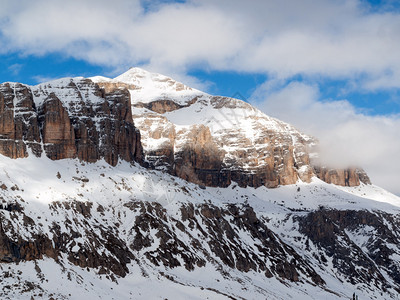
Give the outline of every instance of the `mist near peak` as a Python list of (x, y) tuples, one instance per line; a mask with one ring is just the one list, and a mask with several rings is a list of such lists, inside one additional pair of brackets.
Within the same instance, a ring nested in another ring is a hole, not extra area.
[(252, 103), (268, 115), (278, 118), (293, 125), (303, 132), (317, 138), (319, 142), (318, 148), (321, 164), (337, 168), (344, 168), (355, 166), (363, 168), (368, 174), (374, 184), (381, 186), (396, 194), (400, 194), (397, 173), (400, 168), (400, 119), (400, 115), (380, 116), (369, 116), (359, 111), (346, 100), (327, 100), (321, 99), (321, 94), (317, 86), (307, 84), (303, 82), (293, 82), (281, 86), (272, 82), (266, 82), (255, 91), (250, 99)]

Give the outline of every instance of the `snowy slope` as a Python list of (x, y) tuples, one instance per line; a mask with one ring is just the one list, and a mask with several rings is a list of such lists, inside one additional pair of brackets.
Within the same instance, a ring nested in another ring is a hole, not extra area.
[(132, 68), (113, 79), (100, 76), (91, 77), (90, 79), (95, 82), (123, 83), (133, 86), (130, 90), (131, 96), (134, 104), (139, 102), (144, 103), (148, 103), (160, 99), (172, 99), (180, 104), (185, 104), (194, 97), (204, 95), (205, 93), (189, 87), (166, 76), (159, 74), (149, 72), (139, 68)]
[[(367, 194), (373, 189), (375, 198), (387, 199), (388, 193), (376, 187), (360, 186), (357, 190), (362, 196), (355, 195), (353, 188), (341, 188), (316, 180), (310, 184), (300, 183), (271, 190), (264, 188), (240, 188), (233, 185), (227, 188), (209, 188), (205, 189), (158, 171), (151, 171), (124, 162), (112, 167), (104, 162), (84, 165), (75, 160), (52, 161), (44, 157), (36, 159), (32, 154), (29, 158), (16, 160), (0, 157), (0, 181), (4, 185), (0, 192), (4, 205), (19, 202), (23, 208), (24, 214), (37, 221), (34, 226), (29, 229), (19, 225), (22, 219), (13, 220), (12, 213), (2, 210), (2, 217), (10, 220), (18, 228), (20, 237), (29, 240), (33, 232), (42, 233), (52, 237), (51, 224), (58, 223), (61, 227), (61, 232), (70, 232), (60, 220), (74, 218), (79, 233), (90, 224), (90, 229), (96, 224), (107, 227), (118, 225), (119, 237), (128, 243), (135, 237), (129, 227), (138, 215), (137, 211), (127, 209), (127, 204), (138, 201), (159, 202), (171, 218), (182, 219), (180, 208), (191, 203), (195, 205), (211, 203), (219, 208), (230, 204), (241, 205), (245, 202), (252, 207), (260, 218), (268, 220), (269, 226), (281, 237), (299, 252), (309, 256), (300, 243), (296, 244), (294, 237), (301, 235), (295, 228), (294, 215), (300, 216), (321, 206), (343, 210), (356, 210), (383, 211), (394, 214), (400, 213), (400, 199), (391, 194), (389, 202), (383, 203), (368, 199)], [(84, 269), (70, 263), (64, 253), (59, 264), (48, 258), (37, 261), (24, 262), (17, 265), (1, 264), (3, 296), (12, 299), (25, 299), (35, 295), (52, 295), (59, 299), (122, 299), (155, 298), (166, 299), (204, 299), (208, 297), (214, 299), (225, 299), (230, 296), (248, 299), (268, 298), (273, 299), (348, 299), (355, 290), (361, 298), (379, 297), (380, 290), (364, 290), (365, 282), (358, 285), (340, 282), (344, 279), (332, 266), (332, 273), (322, 269), (310, 256), (310, 261), (326, 282), (322, 287), (311, 284), (306, 281), (295, 283), (265, 277), (254, 271), (242, 272), (222, 265), (218, 267), (210, 262), (189, 272), (183, 266), (170, 269), (153, 265), (141, 250), (135, 254), (137, 259), (128, 264), (129, 274), (123, 278), (116, 276), (113, 282), (109, 274), (99, 275), (99, 269)], [(68, 202), (81, 201), (92, 204), (91, 217), (85, 217), (77, 212), (50, 209), (57, 202)], [(70, 251), (80, 251), (80, 247), (90, 242), (86, 236), (76, 239), (77, 244)], [(145, 251), (157, 250), (157, 229), (152, 234), (152, 243)], [(253, 242), (244, 230), (238, 233), (249, 246)], [(190, 235), (182, 234), (180, 238), (190, 243)], [(8, 285), (16, 285), (12, 290), (6, 290)], [(104, 207), (104, 212), (100, 213), (99, 206)], [(26, 285), (35, 287), (27, 291)], [(221, 267), (230, 275), (226, 276)]]
[[(357, 187), (341, 187), (315, 179), (309, 184), (300, 181), (296, 184), (272, 189), (264, 187), (256, 188), (241, 188), (234, 184), (227, 188), (211, 188), (201, 189), (198, 185), (190, 183), (160, 171), (150, 170), (121, 161), (115, 168), (103, 161), (96, 163), (82, 163), (77, 160), (69, 159), (54, 161), (44, 156), (38, 158), (30, 154), (29, 158), (17, 159), (11, 159), (0, 155), (0, 181), (9, 188), (0, 190), (4, 202), (11, 203), (16, 199), (23, 198), (26, 202), (47, 205), (55, 201), (62, 201), (66, 199), (76, 199), (89, 200), (101, 204), (107, 205), (119, 203), (117, 196), (144, 201), (158, 201), (169, 209), (171, 204), (191, 202), (195, 204), (210, 200), (217, 204), (230, 203), (242, 203), (244, 197), (258, 212), (267, 213), (272, 205), (278, 208), (316, 210), (322, 205), (333, 209), (338, 208), (346, 210), (380, 210), (396, 214), (400, 212), (400, 197), (374, 185), (361, 185)], [(186, 186), (185, 192), (180, 188)]]

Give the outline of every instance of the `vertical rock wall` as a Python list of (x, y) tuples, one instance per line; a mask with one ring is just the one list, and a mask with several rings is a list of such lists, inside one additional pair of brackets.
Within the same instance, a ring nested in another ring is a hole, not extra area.
[(139, 130), (135, 128), (132, 120), (130, 95), (126, 89), (117, 89), (111, 92), (107, 93), (91, 81), (86, 79), (65, 79), (62, 81), (31, 87), (15, 83), (5, 83), (0, 85), (0, 154), (13, 158), (19, 158), (28, 156), (30, 150), (35, 156), (41, 156), (43, 152), (51, 159), (78, 158), (83, 161), (94, 162), (103, 158), (111, 165), (116, 165), (119, 159), (142, 162), (143, 158)]

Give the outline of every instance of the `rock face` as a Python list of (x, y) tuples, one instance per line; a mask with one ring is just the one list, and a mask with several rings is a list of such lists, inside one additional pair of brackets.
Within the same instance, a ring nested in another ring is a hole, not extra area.
[(0, 153), (12, 158), (27, 157), (27, 147), (30, 148), (35, 155), (39, 156), (42, 152), (41, 145), (41, 140), (35, 104), (33, 98), (31, 91), (28, 87), (18, 84), (12, 85), (7, 83), (0, 85)]
[[(343, 274), (354, 285), (361, 282), (370, 282), (370, 284), (384, 290), (390, 286), (392, 281), (397, 292), (400, 293), (400, 265), (395, 259), (399, 242), (399, 230), (400, 226), (398, 217), (384, 213), (375, 213), (367, 211), (356, 211), (348, 210), (344, 211), (334, 210), (320, 210), (310, 212), (307, 216), (298, 218), (300, 233), (305, 234), (311, 243), (323, 251), (318, 251), (321, 258), (321, 264), (329, 265), (327, 259), (331, 260), (334, 268)], [(363, 240), (359, 237), (364, 236)], [(322, 257), (326, 255), (325, 259)]]
[(210, 186), (226, 186), (226, 173), (222, 168), (223, 153), (219, 148), (217, 144), (213, 141), (209, 128), (203, 125), (193, 126), (189, 129), (191, 130), (176, 133), (178, 136), (185, 135), (186, 142), (179, 151), (175, 153), (173, 164), (174, 164), (174, 173), (181, 178), (193, 182)]
[(27, 157), (30, 150), (35, 156), (41, 156), (43, 152), (51, 159), (78, 158), (83, 161), (94, 162), (102, 158), (112, 165), (117, 165), (118, 159), (141, 162), (143, 157), (139, 131), (135, 128), (132, 120), (130, 96), (128, 91), (122, 88), (107, 92), (88, 79), (64, 79), (33, 87), (7, 83), (0, 85), (0, 153), (11, 158)]
[(313, 163), (310, 157), (317, 142), (314, 138), (303, 134), (290, 125), (267, 116), (246, 102), (234, 98), (212, 96), (190, 88), (165, 76), (150, 73), (140, 69), (134, 68), (114, 79), (94, 78), (99, 85), (110, 91), (126, 86), (131, 92), (133, 106), (133, 118), (136, 125), (141, 131), (145, 157), (155, 168), (167, 170), (174, 175), (198, 184), (216, 187), (228, 187), (233, 181), (243, 187), (249, 186), (256, 187), (263, 186), (274, 187), (296, 183), (299, 179), (307, 183), (315, 176), (326, 182), (344, 186), (357, 186), (362, 182), (368, 184), (370, 179), (361, 168), (349, 168), (345, 170), (331, 169)]
[[(35, 260), (47, 257), (59, 261), (61, 253), (67, 255), (70, 262), (83, 268), (101, 268), (120, 276), (125, 276), (128, 271), (125, 265), (130, 262), (132, 258), (131, 253), (115, 233), (102, 226), (98, 228), (100, 235), (90, 232), (90, 229), (79, 223), (76, 218), (74, 224), (75, 228), (71, 228), (71, 220), (65, 220), (68, 233), (62, 231), (59, 224), (53, 223), (49, 229), (54, 234), (52, 239), (42, 233), (33, 233), (29, 240), (24, 240), (15, 229), (12, 223), (5, 219), (3, 219), (0, 229), (0, 262), (6, 263)], [(91, 203), (79, 202), (55, 202), (49, 208), (54, 212), (61, 211), (72, 211), (80, 216), (91, 219)], [(92, 248), (87, 248), (82, 245), (81, 251), (77, 252), (71, 251), (74, 246), (81, 247), (74, 239), (78, 239), (83, 237), (89, 240), (93, 244), (104, 247), (109, 251), (110, 255), (106, 256), (99, 254)], [(11, 210), (11, 215), (16, 216), (22, 216), (24, 228), (31, 228), (35, 226), (35, 222), (21, 210)], [(13, 238), (8, 237), (12, 234)]]
[(72, 125), (67, 111), (63, 106), (61, 101), (56, 97), (54, 93), (50, 93), (44, 101), (38, 117), (40, 124), (43, 124), (42, 129), (43, 140), (45, 153), (49, 158), (53, 159), (76, 158), (77, 150), (75, 146), (75, 136), (74, 129)]
[[(146, 105), (147, 109), (143, 111), (143, 103), (134, 104), (133, 117), (137, 126), (141, 130), (145, 156), (151, 164), (160, 169), (166, 169), (172, 174), (194, 183), (216, 187), (227, 187), (234, 181), (240, 186), (244, 187), (248, 186), (257, 187), (261, 186), (274, 187), (296, 183), (299, 179), (305, 182), (310, 182), (312, 177), (315, 176), (328, 183), (344, 186), (357, 186), (361, 183), (370, 184), (369, 178), (361, 168), (349, 168), (344, 170), (321, 167), (311, 161), (310, 156), (316, 143), (315, 139), (301, 133), (291, 126), (287, 124), (266, 116), (248, 104), (239, 100), (221, 97), (197, 97), (198, 102), (193, 102), (190, 113), (196, 112), (200, 114), (206, 110), (211, 116), (203, 115), (199, 124), (181, 126), (173, 123), (175, 117), (180, 120), (186, 112), (183, 106), (177, 108), (177, 104), (167, 108), (162, 100), (163, 110), (159, 110), (158, 99)], [(153, 112), (152, 107), (158, 108)]]
[(358, 186), (362, 182), (365, 184), (371, 184), (370, 180), (365, 171), (359, 168), (337, 169), (329, 169), (325, 167), (314, 166), (314, 170), (317, 177), (326, 182), (342, 186)]

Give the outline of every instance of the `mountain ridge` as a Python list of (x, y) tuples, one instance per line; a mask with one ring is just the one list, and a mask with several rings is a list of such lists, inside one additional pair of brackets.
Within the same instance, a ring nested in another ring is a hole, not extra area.
[[(303, 134), (290, 125), (266, 115), (242, 100), (218, 96), (213, 96), (190, 88), (163, 75), (151, 73), (134, 67), (113, 80), (95, 76), (94, 81), (80, 77), (55, 80), (31, 87), (26, 85), (5, 83), (8, 104), (3, 104), (3, 120), (12, 120), (10, 114), (19, 100), (33, 116), (39, 119), (29, 126), (33, 128), (35, 137), (27, 137), (30, 146), (35, 141), (37, 150), (47, 128), (44, 122), (35, 110), (48, 102), (43, 97), (54, 94), (53, 102), (64, 102), (55, 107), (59, 120), (54, 126), (59, 126), (58, 139), (63, 136), (64, 149), (58, 150), (63, 145), (53, 146), (55, 153), (54, 158), (78, 157), (89, 162), (99, 158), (99, 147), (101, 143), (98, 139), (99, 124), (82, 124), (82, 115), (90, 114), (93, 120), (99, 119), (95, 114), (112, 116), (109, 107), (116, 107), (124, 102), (132, 104), (132, 113), (127, 109), (117, 122), (131, 122), (132, 118), (142, 135), (137, 131), (126, 135), (122, 133), (115, 136), (115, 132), (122, 132), (122, 128), (106, 135), (122, 139), (119, 143), (126, 144), (135, 134), (134, 143), (138, 149), (123, 150), (125, 160), (142, 159), (142, 153), (151, 166), (168, 171), (172, 174), (189, 181), (208, 186), (228, 186), (233, 180), (242, 186), (262, 186), (275, 187), (279, 185), (294, 184), (300, 179), (308, 183), (313, 175), (327, 182), (344, 186), (357, 186), (360, 182), (371, 183), (367, 175), (361, 168), (334, 169), (325, 167), (318, 162), (315, 151), (316, 139)], [(13, 153), (22, 149), (11, 145), (5, 127), (0, 135), (3, 135), (3, 154), (21, 158), (25, 153)], [(115, 154), (108, 139), (108, 153), (110, 163), (115, 164), (119, 154)], [(23, 90), (26, 95), (17, 97), (16, 86)], [(24, 148), (23, 138), (19, 132), (18, 143)], [(99, 109), (104, 112), (92, 110), (102, 105), (110, 106)], [(117, 99), (117, 103), (110, 105), (112, 97)], [(14, 92), (9, 86), (14, 85)]]
[[(324, 181), (320, 179), (310, 161), (313, 157), (305, 145), (316, 141), (287, 124), (263, 115), (242, 101), (205, 94), (193, 96), (178, 97), (182, 102), (171, 104), (173, 93), (163, 93), (153, 101), (131, 101), (132, 83), (97, 84), (86, 78), (69, 78), (34, 86), (0, 84), (0, 149), (4, 155), (0, 156), (0, 297), (7, 299), (45, 298), (62, 299), (139, 299), (143, 298), (172, 299), (260, 299), (350, 299), (355, 292), (360, 298), (395, 299), (400, 292), (400, 198), (370, 183), (346, 184), (345, 169), (342, 178), (338, 170), (320, 169)], [(46, 127), (50, 123), (58, 135), (47, 143)], [(271, 173), (251, 173), (268, 165), (273, 165)], [(268, 178), (271, 185), (259, 182), (257, 178)], [(168, 80), (160, 83), (173, 86)], [(263, 158), (267, 164), (259, 165)]]

